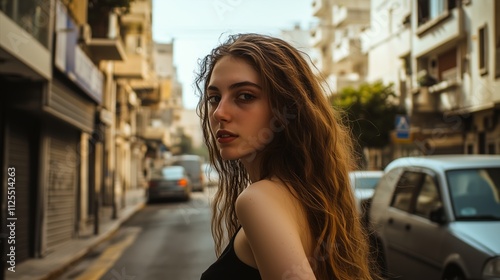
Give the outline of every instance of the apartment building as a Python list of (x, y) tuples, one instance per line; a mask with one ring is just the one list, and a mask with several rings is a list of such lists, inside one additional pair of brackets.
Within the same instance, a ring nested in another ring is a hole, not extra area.
[[(73, 165), (67, 168), (56, 177), (52, 175), (49, 180), (49, 172), (40, 168), (41, 164), (50, 164), (54, 166), (64, 160), (64, 155), (75, 157), (79, 133), (91, 130), (92, 122), (76, 123), (66, 131), (69, 135), (65, 144), (52, 139), (49, 125), (41, 126), (45, 121), (58, 121), (54, 115), (61, 111), (54, 109), (54, 103), (43, 102), (52, 90), (50, 83), (53, 77), (51, 65), (52, 55), (53, 24), (50, 19), (53, 15), (51, 1), (47, 0), (27, 3), (19, 1), (5, 1), (0, 4), (0, 25), (2, 29), (0, 36), (0, 86), (2, 90), (0, 105), (1, 109), (0, 122), (2, 134), (1, 153), (2, 170), (14, 170), (8, 185), (5, 171), (1, 173), (2, 190), (0, 194), (3, 209), (7, 209), (7, 187), (15, 187), (15, 211), (11, 213), (13, 218), (24, 217), (16, 222), (16, 237), (18, 241), (16, 248), (16, 261), (21, 262), (36, 254), (40, 256), (43, 239), (33, 239), (33, 233), (39, 234), (42, 227), (40, 218), (36, 213), (43, 209), (44, 216), (48, 212), (46, 204), (41, 199), (43, 193), (47, 199), (50, 186), (48, 181), (52, 180), (54, 188), (65, 181), (65, 189), (59, 188), (61, 192), (75, 192), (76, 179), (74, 175), (77, 167)], [(62, 156), (59, 161), (55, 157), (52, 162), (40, 163), (41, 154), (57, 156), (56, 148), (63, 148)], [(80, 92), (76, 100), (91, 110), (95, 107), (90, 97), (86, 97)], [(68, 204), (69, 214), (75, 214), (75, 204)], [(2, 225), (5, 225), (7, 211), (3, 210), (1, 214)], [(37, 183), (42, 177), (45, 183), (43, 187)], [(2, 244), (7, 244), (7, 239), (2, 238)], [(86, 110), (78, 112), (87, 116)], [(2, 260), (2, 269), (6, 266)]]
[(368, 81), (380, 79), (395, 83), (397, 92), (410, 117), (411, 132), (406, 140), (393, 137), (392, 158), (412, 154), (439, 154), (454, 153), (477, 154), (498, 154), (500, 150), (500, 110), (500, 65), (500, 3), (494, 0), (478, 1), (431, 0), (403, 1), (371, 0), (371, 27), (362, 34), (364, 52), (368, 54)]
[[(14, 0), (0, 2), (0, 86), (3, 91), (0, 95), (1, 165), (3, 170), (16, 170), (8, 174), (1, 172), (2, 190), (0, 197), (3, 209), (7, 209), (8, 188), (15, 188), (16, 206), (11, 218), (16, 218), (16, 265), (55, 253), (71, 241), (99, 234), (100, 222), (119, 217), (121, 209), (144, 198), (145, 171), (149, 166), (148, 152), (158, 141), (168, 147), (168, 128), (161, 124), (161, 138), (145, 132), (156, 124), (147, 112), (161, 112), (162, 106), (172, 95), (172, 88), (162, 87), (153, 64), (153, 43), (151, 34), (152, 0), (134, 0), (128, 8), (109, 6), (107, 1), (95, 1), (92, 6), (85, 0), (46, 0), (28, 1)], [(7, 211), (2, 211), (0, 219), (7, 222)], [(9, 176), (14, 177), (15, 183), (7, 184)], [(5, 236), (0, 241), (5, 244)]]
[[(366, 60), (365, 81), (372, 82), (378, 80), (394, 83), (400, 104), (407, 111), (409, 123), (408, 136), (400, 137), (394, 131), (391, 145), (384, 150), (368, 151), (371, 159), (376, 161), (369, 165), (375, 168), (381, 168), (391, 159), (405, 155), (462, 153), (471, 154), (498, 154), (500, 150), (499, 102), (500, 94), (498, 90), (500, 79), (500, 3), (494, 0), (478, 1), (467, 1), (445, 0), (440, 1), (422, 0), (415, 1), (372, 0), (368, 2), (369, 8), (369, 25), (358, 34), (361, 44), (361, 51), (355, 55), (358, 61)], [(313, 1), (314, 15), (330, 19), (333, 26), (344, 13), (338, 11), (346, 9), (358, 1), (322, 1)], [(336, 70), (346, 71), (338, 58), (343, 52), (331, 47), (333, 63), (324, 72), (333, 75), (339, 74)], [(327, 44), (324, 42), (315, 46), (327, 50)], [(351, 68), (353, 73), (364, 73), (358, 69)], [(329, 40), (333, 43), (336, 38), (334, 34)], [(330, 60), (327, 54), (322, 59)], [(335, 2), (340, 6), (335, 9)], [(357, 17), (347, 17), (353, 20)]]
[(325, 90), (330, 94), (335, 93), (348, 86), (356, 86), (365, 81), (367, 73), (367, 55), (361, 51), (361, 33), (369, 26), (370, 20), (370, 0), (357, 0), (353, 1), (339, 0), (312, 0), (313, 14), (317, 21), (317, 25), (311, 29), (311, 45), (313, 49), (311, 53), (312, 59), (317, 68), (317, 75), (326, 80)]

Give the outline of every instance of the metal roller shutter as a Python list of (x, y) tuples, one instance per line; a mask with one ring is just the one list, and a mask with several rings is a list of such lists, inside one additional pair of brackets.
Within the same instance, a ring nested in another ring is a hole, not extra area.
[(77, 141), (76, 135), (66, 132), (62, 128), (58, 131), (54, 131), (50, 133), (49, 160), (49, 176), (48, 197), (46, 217), (46, 249), (49, 251), (55, 247), (73, 239), (75, 228), (76, 195), (78, 158), (76, 153)]
[(15, 241), (16, 255), (16, 262), (19, 263), (31, 257), (32, 247), (33, 241), (30, 235), (32, 231), (31, 225), (34, 225), (31, 206), (33, 205), (30, 201), (30, 194), (34, 193), (32, 173), (32, 166), (34, 153), (30, 144), (29, 129), (26, 123), (17, 119), (9, 124), (9, 129), (7, 143), (8, 150), (7, 167), (15, 167), (15, 218), (16, 216), (15, 227), (16, 237)]

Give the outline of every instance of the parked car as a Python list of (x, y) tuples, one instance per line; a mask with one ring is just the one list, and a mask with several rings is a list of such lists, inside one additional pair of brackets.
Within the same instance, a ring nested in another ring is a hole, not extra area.
[(160, 169), (153, 170), (151, 176), (148, 186), (147, 195), (148, 203), (159, 199), (174, 198), (180, 198), (186, 201), (191, 198), (192, 184), (184, 167), (182, 166), (167, 166)]
[(214, 186), (218, 186), (219, 182), (219, 175), (213, 166), (212, 167), (209, 163), (205, 163), (203, 164), (202, 165), (202, 169), (204, 176), (203, 183), (208, 187)]
[(390, 275), (404, 279), (500, 279), (500, 155), (449, 155), (443, 156), (409, 157), (396, 159), (387, 166), (384, 174), (376, 188), (370, 210), (370, 220), (373, 231), (372, 244), (381, 268)]
[(179, 165), (185, 168), (193, 186), (193, 191), (204, 191), (204, 186), (202, 182), (203, 178), (202, 167), (203, 162), (201, 157), (197, 155), (189, 155), (185, 154), (185, 155), (174, 156), (171, 161), (170, 165)]
[(364, 215), (364, 211), (370, 202), (375, 190), (376, 185), (384, 173), (383, 171), (377, 170), (370, 171), (366, 170), (350, 171), (349, 176), (351, 186), (354, 191), (356, 202), (358, 210), (363, 217)]

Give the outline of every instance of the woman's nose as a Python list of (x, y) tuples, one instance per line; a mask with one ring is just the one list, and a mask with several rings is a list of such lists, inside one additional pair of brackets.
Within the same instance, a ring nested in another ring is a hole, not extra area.
[(221, 99), (217, 105), (217, 106), (213, 114), (214, 118), (219, 122), (226, 121), (226, 122), (230, 120), (230, 105), (228, 101), (223, 98), (221, 98)]

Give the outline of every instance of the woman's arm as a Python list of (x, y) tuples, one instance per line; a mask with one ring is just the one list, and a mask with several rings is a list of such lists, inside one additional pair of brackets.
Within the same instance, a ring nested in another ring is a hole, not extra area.
[(268, 180), (263, 180), (253, 184), (240, 194), (236, 203), (236, 210), (239, 221), (243, 228), (247, 241), (250, 246), (259, 271), (263, 279), (305, 279), (316, 279), (307, 257), (302, 239), (307, 229), (299, 220), (301, 216), (298, 212), (298, 203), (284, 186)]

